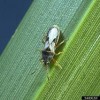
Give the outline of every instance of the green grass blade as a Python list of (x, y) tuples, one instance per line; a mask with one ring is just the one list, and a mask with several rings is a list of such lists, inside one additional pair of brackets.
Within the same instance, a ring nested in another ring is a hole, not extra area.
[[(55, 100), (53, 99), (60, 100), (79, 100), (82, 95), (99, 95), (100, 91), (99, 85), (100, 81), (99, 74), (100, 76), (100, 62), (99, 64), (100, 58), (100, 33), (99, 26), (100, 18), (99, 20), (100, 12), (99, 14), (100, 8), (99, 9), (100, 1), (90, 0), (73, 0), (59, 0), (34, 0), (32, 4), (26, 14), (10, 41), (0, 58), (0, 100), (37, 100), (35, 99), (42, 100)], [(49, 81), (47, 81), (47, 71), (44, 67), (39, 60), (41, 57), (41, 52), (37, 51), (43, 49), (44, 45), (42, 43), (42, 39), (44, 35), (53, 24), (57, 24), (61, 28), (63, 35), (65, 39), (69, 38), (63, 47), (64, 53), (57, 58), (57, 61), (62, 65), (62, 70), (53, 68), (49, 74), (51, 75)]]
[(81, 100), (81, 97), (85, 95), (91, 95), (93, 96), (100, 95), (100, 16), (100, 7), (99, 9), (100, 2), (98, 1), (95, 2), (94, 1), (90, 8), (88, 13), (86, 13), (86, 16), (84, 16), (78, 27), (74, 32), (73, 35), (68, 42), (68, 43), (64, 49), (64, 55), (61, 56), (59, 60), (59, 63), (60, 61), (63, 68), (61, 71), (55, 71), (53, 72), (51, 80), (45, 85), (43, 89), (40, 93), (37, 100), (77, 100)]

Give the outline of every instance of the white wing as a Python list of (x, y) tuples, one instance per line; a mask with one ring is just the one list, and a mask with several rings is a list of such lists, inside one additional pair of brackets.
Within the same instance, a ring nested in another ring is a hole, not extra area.
[(56, 47), (55, 49), (55, 43), (53, 41), (49, 46), (50, 49), (54, 54), (55, 52)]
[(49, 42), (47, 41), (46, 40), (44, 49), (47, 49), (49, 46)]
[(60, 30), (58, 26), (57, 25), (53, 25), (53, 27), (49, 30), (48, 34), (47, 38), (48, 36), (48, 39), (45, 43), (45, 49), (49, 48), (51, 51), (52, 52), (56, 53), (55, 52), (55, 48), (56, 50), (55, 45), (55, 41), (54, 40), (55, 38), (57, 43), (60, 35)]
[(54, 39), (56, 39), (58, 35), (58, 31), (57, 28), (53, 28), (49, 31), (48, 35), (49, 39), (49, 44), (51, 44), (52, 43)]

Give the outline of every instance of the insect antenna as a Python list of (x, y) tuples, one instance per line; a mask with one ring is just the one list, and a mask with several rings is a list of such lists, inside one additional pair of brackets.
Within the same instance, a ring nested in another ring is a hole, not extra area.
[(49, 74), (49, 66), (47, 64), (46, 68), (47, 72), (46, 70), (47, 74), (48, 81), (50, 79)]

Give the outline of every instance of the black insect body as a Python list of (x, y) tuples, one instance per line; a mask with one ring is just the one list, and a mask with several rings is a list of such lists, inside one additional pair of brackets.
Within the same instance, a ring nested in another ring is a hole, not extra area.
[(54, 56), (55, 55), (51, 52), (49, 52), (45, 50), (43, 50), (42, 53), (42, 59), (45, 66), (47, 66), (53, 58)]

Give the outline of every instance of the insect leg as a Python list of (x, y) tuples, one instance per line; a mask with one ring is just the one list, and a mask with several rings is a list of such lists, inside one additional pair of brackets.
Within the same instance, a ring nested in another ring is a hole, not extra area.
[(55, 53), (55, 55), (59, 55), (63, 53), (64, 52), (57, 52), (59, 53)]
[(64, 43), (64, 39), (63, 41), (59, 43), (56, 47), (57, 48)]
[(43, 45), (45, 42), (45, 38), (43, 38), (42, 41)]
[(45, 35), (43, 35), (42, 43), (44, 44), (46, 39), (46, 32)]
[(52, 59), (54, 63), (56, 63), (57, 66), (61, 69), (63, 68), (61, 66), (54, 58)]

